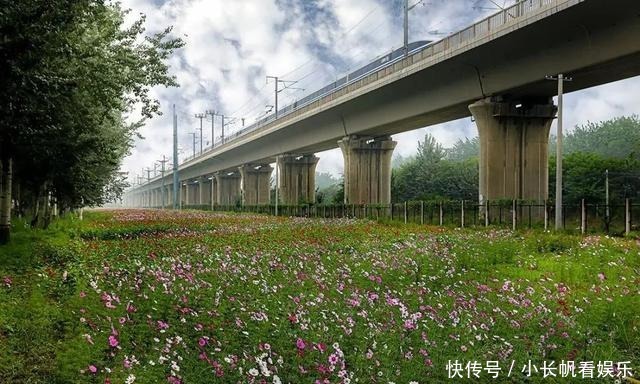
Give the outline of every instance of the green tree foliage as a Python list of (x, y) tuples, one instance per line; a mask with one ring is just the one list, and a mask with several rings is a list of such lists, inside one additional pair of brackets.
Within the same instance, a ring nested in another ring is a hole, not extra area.
[[(605, 157), (596, 153), (574, 152), (565, 156), (563, 162), (563, 202), (567, 204), (576, 205), (583, 199), (591, 203), (605, 203), (605, 172), (609, 170), (609, 180), (610, 200), (611, 204), (621, 204), (625, 198), (640, 198), (640, 161), (630, 158), (623, 159), (611, 157)], [(550, 198), (555, 198), (555, 174), (556, 156), (550, 157), (549, 184)]]
[(392, 197), (394, 201), (445, 199), (461, 199), (470, 200), (477, 199), (478, 193), (478, 173), (477, 158), (473, 156), (473, 140), (459, 141), (452, 150), (445, 149), (430, 134), (426, 134), (424, 141), (418, 143), (418, 153), (393, 171), (392, 180)]
[(454, 161), (464, 161), (472, 159), (476, 159), (479, 157), (480, 149), (479, 137), (460, 139), (454, 144), (452, 148), (447, 149), (447, 159)]
[(566, 137), (564, 147), (565, 153), (574, 153), (578, 152), (598, 154), (605, 158), (624, 158), (629, 157), (640, 158), (640, 120), (638, 116), (633, 115), (628, 117), (620, 117), (597, 123), (590, 122), (584, 125), (575, 127)]
[(343, 178), (338, 179), (329, 173), (316, 173), (316, 203), (321, 205), (342, 204), (344, 201), (344, 185)]
[[(3, 114), (1, 118), (0, 147), (3, 165), (11, 159), (14, 164), (14, 188), (21, 191), (20, 196), (14, 196), (22, 210), (37, 217), (42, 208), (50, 205), (50, 197), (54, 198), (61, 208), (75, 208), (84, 205), (99, 205), (118, 197), (123, 187), (118, 171), (122, 159), (130, 150), (133, 138), (144, 121), (159, 113), (159, 103), (150, 97), (150, 89), (156, 85), (176, 86), (165, 62), (175, 50), (183, 45), (182, 40), (170, 38), (170, 29), (145, 37), (144, 16), (129, 26), (124, 25), (125, 12), (116, 4), (100, 0), (30, 0), (24, 1), (0, 0), (0, 28), (3, 38), (0, 42), (0, 61), (3, 75), (0, 79), (0, 90)], [(137, 106), (142, 113), (138, 120), (131, 123), (132, 112)]]

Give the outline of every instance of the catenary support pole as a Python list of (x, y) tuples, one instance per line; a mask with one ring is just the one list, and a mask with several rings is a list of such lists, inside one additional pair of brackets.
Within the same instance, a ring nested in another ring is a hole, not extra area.
[(178, 209), (179, 205), (179, 200), (181, 193), (181, 188), (179, 180), (179, 172), (178, 165), (179, 167), (178, 156), (178, 127), (176, 110), (174, 103), (173, 110), (173, 174), (173, 209)]

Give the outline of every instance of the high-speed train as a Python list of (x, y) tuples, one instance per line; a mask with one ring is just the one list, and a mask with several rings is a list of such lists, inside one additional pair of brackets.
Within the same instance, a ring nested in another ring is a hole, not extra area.
[[(392, 64), (402, 58), (404, 54), (404, 46), (391, 52), (364, 66), (352, 72), (330, 84), (308, 95), (301, 99), (278, 110), (278, 116), (281, 117), (286, 115), (291, 112), (335, 91), (356, 81), (369, 74)], [(228, 136), (224, 141), (226, 142), (236, 137), (240, 136), (261, 126), (274, 119), (276, 115), (272, 114)], [(426, 48), (434, 42), (431, 41), (416, 41), (408, 45), (409, 56)]]

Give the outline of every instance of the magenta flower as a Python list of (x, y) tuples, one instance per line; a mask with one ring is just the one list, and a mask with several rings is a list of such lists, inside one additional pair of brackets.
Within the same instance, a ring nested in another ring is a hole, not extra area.
[(304, 350), (306, 346), (306, 345), (303, 339), (299, 338), (298, 338), (296, 342), (296, 345), (299, 350)]
[(110, 335), (108, 339), (108, 344), (109, 342), (110, 347), (114, 348), (118, 346), (119, 342), (116, 336), (112, 334), (113, 335)]
[(89, 365), (88, 367), (88, 371), (92, 374), (96, 374), (97, 372), (97, 367), (94, 365)]
[(203, 337), (201, 337), (198, 342), (199, 346), (202, 347), (206, 346), (207, 344), (207, 340)]

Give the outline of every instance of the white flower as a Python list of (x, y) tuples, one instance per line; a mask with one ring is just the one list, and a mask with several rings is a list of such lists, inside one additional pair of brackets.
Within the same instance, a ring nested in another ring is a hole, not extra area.
[(125, 381), (126, 384), (131, 384), (136, 381), (134, 380), (136, 379), (135, 375), (131, 374), (130, 374)]
[(249, 374), (252, 376), (257, 377), (259, 373), (259, 372), (256, 368), (252, 368), (249, 370)]
[(280, 378), (276, 375), (274, 375), (273, 380), (273, 384), (281, 384), (281, 382)]

